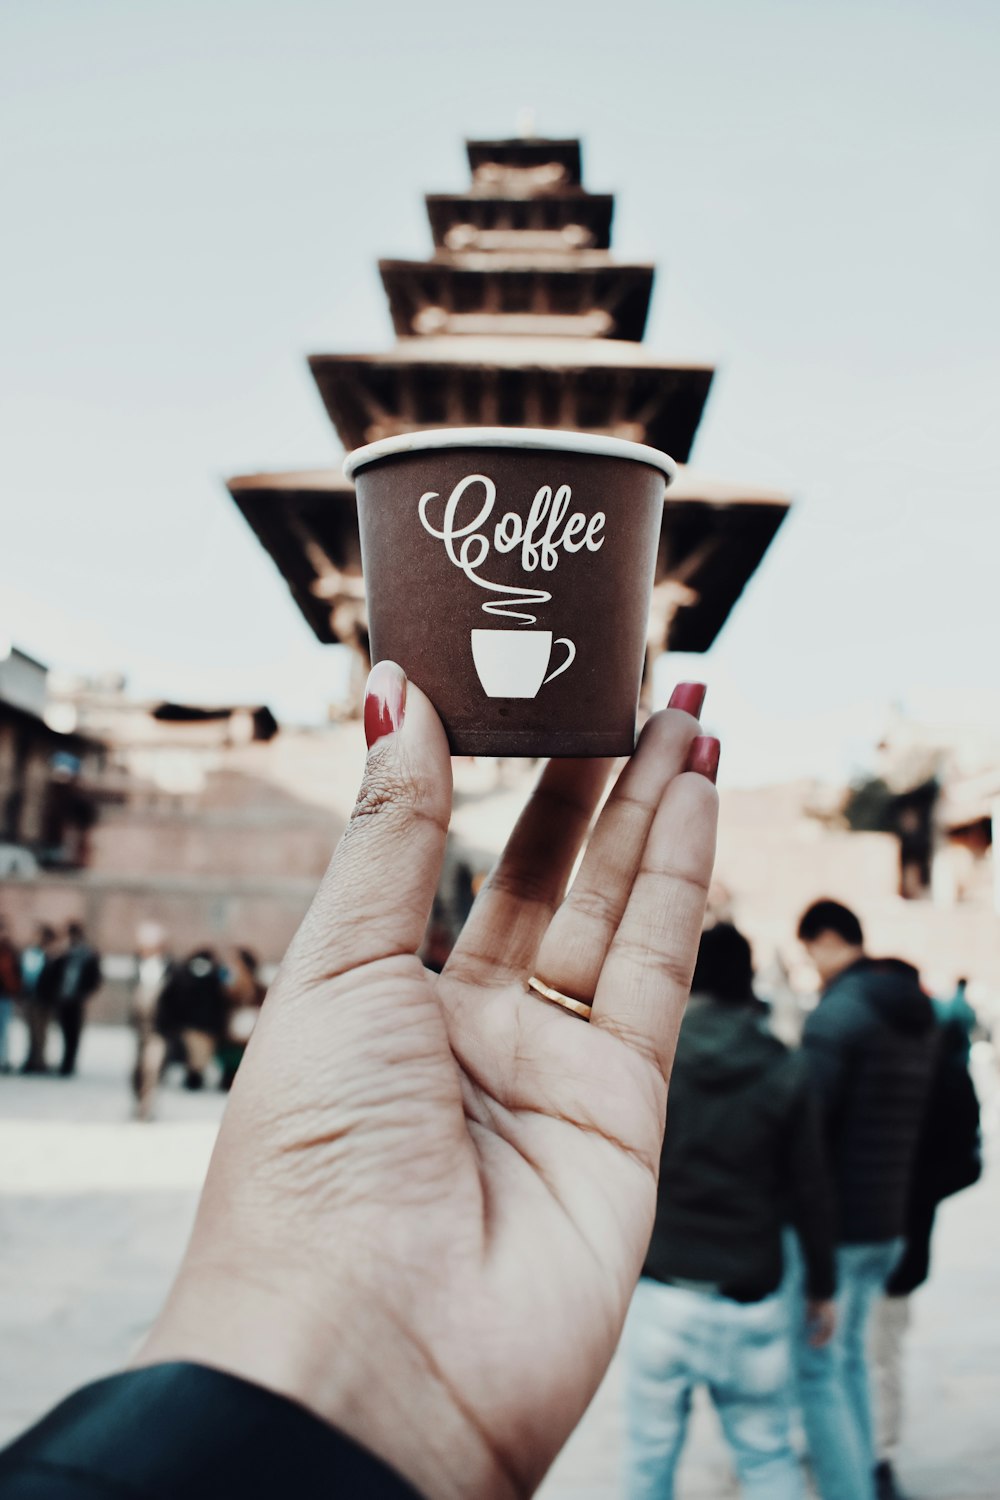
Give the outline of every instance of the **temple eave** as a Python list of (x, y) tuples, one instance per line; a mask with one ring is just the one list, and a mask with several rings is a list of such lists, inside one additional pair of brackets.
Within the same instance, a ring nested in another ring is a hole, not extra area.
[(317, 353), (307, 356), (312, 369), (327, 365), (457, 364), (466, 368), (475, 366), (519, 369), (550, 367), (562, 370), (577, 369), (615, 369), (713, 372), (714, 366), (706, 361), (670, 360), (654, 354), (644, 345), (636, 341), (618, 340), (567, 341), (560, 338), (523, 338), (512, 344), (502, 333), (475, 340), (425, 336), (400, 338), (390, 349), (355, 353)]
[[(394, 358), (395, 351), (374, 357), (314, 356), (309, 362), (325, 406), (345, 448), (425, 427), (460, 426), (529, 426), (606, 433), (664, 448), (681, 462), (687, 461), (712, 381), (712, 368), (633, 364), (618, 360), (599, 364), (567, 355), (560, 359), (499, 363), (451, 358), (421, 359), (421, 340), (414, 340), (404, 359)], [(482, 346), (470, 338), (471, 353)]]
[[(706, 478), (684, 466), (668, 492), (664, 508), (651, 619), (653, 648), (702, 652), (709, 649), (784, 519), (791, 502), (782, 494)], [(366, 649), (367, 625), (354, 488), (338, 468), (241, 475), (227, 481), (233, 499), (282, 574), (305, 620), (321, 642)]]
[(454, 256), (421, 262), (390, 260), (378, 262), (397, 336), (465, 333), (556, 334), (641, 340), (644, 331), (653, 284), (654, 267), (643, 264), (615, 264), (601, 252), (595, 252), (581, 265), (578, 257), (550, 256), (541, 264), (495, 256), (473, 257), (474, 265)]

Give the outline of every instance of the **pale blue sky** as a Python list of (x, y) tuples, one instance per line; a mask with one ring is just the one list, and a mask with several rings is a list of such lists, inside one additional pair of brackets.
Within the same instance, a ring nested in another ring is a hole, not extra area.
[(775, 0), (457, 3), (350, 5), (304, 0), (146, 0), (136, 3), (9, 0), (0, 13), (3, 235), (0, 239), (0, 577), (15, 637), (50, 660), (87, 668), (121, 666), (138, 692), (266, 700), (288, 715), (319, 713), (337, 676), (220, 484), (224, 473), (333, 463), (340, 452), (303, 360), (307, 352), (385, 348), (392, 334), (374, 263), (378, 255), (426, 255), (430, 242), (420, 192), (465, 186), (464, 134), (509, 133), (519, 106), (534, 105), (542, 133), (583, 135), (587, 185), (617, 191), (615, 250), (656, 259), (660, 269), (646, 344), (665, 356), (716, 361), (720, 369), (693, 457), (698, 467), (722, 477), (787, 488), (798, 506), (703, 669), (713, 687), (706, 719), (723, 734), (731, 780), (837, 771), (857, 758), (889, 702), (999, 718), (994, 658), (1000, 623), (1000, 293), (1000, 89), (1000, 7), (986, 3), (779, 3)]

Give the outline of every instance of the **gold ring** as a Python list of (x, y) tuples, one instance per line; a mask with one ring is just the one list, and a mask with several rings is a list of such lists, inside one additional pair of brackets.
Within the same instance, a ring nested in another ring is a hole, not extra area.
[(534, 976), (528, 978), (528, 987), (542, 998), (557, 1004), (571, 1012), (589, 1022), (592, 1014), (592, 1005), (564, 994)]

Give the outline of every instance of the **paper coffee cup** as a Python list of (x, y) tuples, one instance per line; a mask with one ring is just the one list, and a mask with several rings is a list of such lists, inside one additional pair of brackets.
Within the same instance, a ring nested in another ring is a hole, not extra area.
[(369, 444), (348, 455), (343, 468), (356, 487), (373, 662), (391, 658), (426, 692), (443, 720), (453, 754), (506, 756), (599, 756), (629, 754), (634, 747), (636, 716), (665, 487), (677, 471), (667, 454), (626, 440), (559, 431), (507, 428), (426, 430)]

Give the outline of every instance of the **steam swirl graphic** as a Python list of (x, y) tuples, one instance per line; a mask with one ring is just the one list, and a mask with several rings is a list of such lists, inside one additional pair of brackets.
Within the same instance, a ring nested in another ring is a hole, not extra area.
[[(487, 475), (474, 474), (468, 476), (453, 489), (446, 503), (441, 530), (428, 517), (428, 505), (439, 497), (439, 492), (426, 492), (419, 501), (418, 514), (427, 533), (443, 541), (450, 561), (462, 570), (468, 579), (479, 588), (511, 597), (491, 600), (483, 604), (482, 610), (489, 615), (534, 625), (538, 617), (520, 606), (548, 604), (553, 596), (546, 590), (498, 583), (479, 576), (477, 571), (485, 562), (491, 550), (489, 538), (477, 529), (491, 516), (496, 500), (496, 485)], [(475, 484), (483, 485), (484, 497), (478, 513), (464, 526), (457, 526), (459, 505), (466, 491)]]

